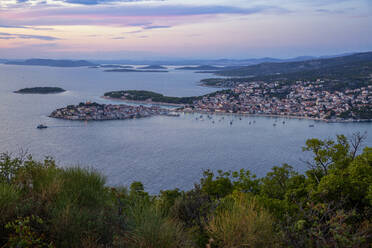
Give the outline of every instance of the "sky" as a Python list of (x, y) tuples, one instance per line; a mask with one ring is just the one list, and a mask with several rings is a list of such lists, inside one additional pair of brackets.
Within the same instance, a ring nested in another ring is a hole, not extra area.
[(35, 58), (106, 59), (211, 59), (227, 58), (236, 59), (266, 57), (287, 58), (308, 55), (314, 56), (331, 55), (353, 52), (372, 51), (372, 0), (0, 0), (0, 58)]

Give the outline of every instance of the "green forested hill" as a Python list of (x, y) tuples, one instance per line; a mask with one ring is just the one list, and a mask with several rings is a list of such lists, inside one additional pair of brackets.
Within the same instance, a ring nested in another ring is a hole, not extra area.
[[(133, 101), (148, 101), (160, 103), (179, 104), (192, 104), (195, 100), (199, 100), (204, 97), (202, 96), (179, 97), (177, 97), (165, 96), (159, 93), (154, 92), (150, 91), (138, 90), (127, 90), (123, 91), (117, 91), (107, 92), (103, 95), (106, 97), (119, 99), (123, 99)], [(225, 91), (219, 91), (205, 95), (203, 96), (212, 96)]]
[[(337, 58), (337, 61), (320, 62), (324, 65), (313, 66), (317, 68), (309, 69), (311, 66), (304, 67), (300, 70), (296, 71), (299, 67), (293, 69), (289, 69), (284, 73), (277, 74), (268, 73), (266, 74), (259, 68), (256, 76), (245, 77), (221, 78), (205, 79), (201, 82), (208, 86), (233, 87), (237, 84), (244, 82), (264, 81), (269, 82), (279, 81), (285, 83), (291, 84), (297, 81), (315, 81), (318, 79), (325, 81), (327, 86), (330, 90), (340, 90), (349, 88), (351, 89), (372, 84), (372, 53), (357, 55), (351, 58), (341, 57), (345, 59)], [(294, 63), (283, 63), (281, 68), (284, 72), (284, 68)], [(276, 68), (281, 66), (275, 65)], [(241, 73), (246, 70), (242, 69)]]
[(319, 70), (332, 67), (334, 68), (336, 67), (341, 68), (345, 65), (361, 63), (368, 62), (372, 62), (372, 52), (367, 52), (365, 53), (359, 53), (351, 55), (339, 57), (324, 59), (318, 59), (296, 62), (272, 63), (265, 63), (228, 70), (223, 70), (215, 72), (217, 75), (233, 77), (256, 76), (272, 75), (293, 73), (303, 71), (308, 71)]

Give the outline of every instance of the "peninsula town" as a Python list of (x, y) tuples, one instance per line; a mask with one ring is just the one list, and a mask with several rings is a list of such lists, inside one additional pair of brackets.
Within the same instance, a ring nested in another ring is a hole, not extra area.
[[(125, 101), (152, 104), (157, 103), (179, 105), (177, 112), (223, 113), (229, 113), (245, 115), (256, 115), (301, 118), (305, 118), (330, 122), (341, 122), (372, 121), (372, 85), (341, 90), (331, 90), (326, 87), (327, 85), (324, 81), (319, 79), (313, 82), (307, 81), (298, 81), (291, 85), (279, 82), (242, 82), (233, 87), (202, 96), (192, 97), (171, 97), (152, 92), (144, 91), (117, 91), (105, 93), (105, 98), (118, 99)], [(229, 81), (225, 80), (225, 86), (229, 85)]]
[(353, 89), (347, 89), (343, 91), (328, 91), (325, 87), (324, 81), (320, 80), (313, 82), (298, 81), (294, 84), (290, 85), (282, 84), (279, 82), (270, 83), (262, 82), (248, 82), (242, 83), (231, 89), (221, 91), (211, 95), (207, 95), (196, 101), (191, 105), (181, 108), (185, 111), (227, 113), (250, 114), (294, 117), (305, 118), (328, 121), (372, 121), (372, 85)]
[(174, 115), (169, 110), (155, 106), (146, 107), (141, 105), (139, 106), (133, 106), (121, 104), (116, 105), (108, 104), (100, 104), (93, 102), (87, 102), (85, 103), (81, 103), (78, 105), (68, 105), (67, 107), (55, 110), (50, 115), (50, 117), (71, 120), (79, 120), (83, 121), (96, 120), (119, 120), (148, 117), (156, 115), (163, 115), (172, 116)]
[(105, 99), (118, 99), (146, 105), (133, 106), (122, 104), (117, 105), (92, 103), (88, 102), (77, 105), (70, 105), (52, 112), (50, 117), (74, 120), (118, 120), (147, 117), (158, 115), (169, 115), (174, 116), (168, 108), (163, 108), (155, 104), (171, 104), (178, 107), (172, 110), (179, 112), (220, 113), (228, 113), (246, 115), (255, 115), (285, 117), (304, 118), (332, 122), (351, 122), (372, 121), (372, 85), (353, 89), (347, 89), (343, 91), (330, 91), (325, 88), (324, 81), (318, 80), (314, 82), (299, 81), (291, 85), (286, 85), (279, 82), (268, 83), (264, 82), (251, 82), (241, 83), (232, 88), (197, 97), (168, 97), (157, 93), (146, 91), (117, 91), (105, 93)]

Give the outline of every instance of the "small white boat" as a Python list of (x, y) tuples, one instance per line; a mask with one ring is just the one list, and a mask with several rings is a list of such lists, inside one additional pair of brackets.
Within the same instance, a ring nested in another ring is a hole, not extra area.
[(174, 112), (170, 112), (166, 114), (167, 116), (174, 117), (178, 117), (181, 115), (179, 114)]

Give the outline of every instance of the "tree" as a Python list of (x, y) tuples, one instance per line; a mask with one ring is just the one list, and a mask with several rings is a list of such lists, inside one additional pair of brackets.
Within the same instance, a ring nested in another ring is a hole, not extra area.
[(208, 194), (210, 196), (216, 199), (222, 198), (232, 193), (233, 189), (234, 189), (233, 184), (230, 178), (231, 174), (230, 172), (224, 172), (221, 170), (217, 170), (218, 174), (215, 178), (214, 172), (207, 170), (203, 172), (203, 177), (201, 180), (201, 186), (202, 190)]
[(273, 198), (283, 200), (287, 191), (289, 186), (289, 182), (292, 177), (297, 176), (297, 174), (293, 169), (293, 167), (288, 165), (289, 164), (285, 164), (281, 167), (276, 167), (278, 166), (273, 167), (271, 172), (267, 173), (266, 177), (262, 178), (262, 182), (261, 193), (271, 198)]
[(347, 139), (344, 135), (337, 135), (336, 142), (330, 139), (323, 140), (315, 139), (310, 139), (306, 141), (306, 145), (303, 149), (303, 151), (309, 151), (313, 153), (314, 157), (312, 162), (308, 161), (306, 162), (311, 172), (319, 184), (321, 177), (327, 175), (329, 170), (331, 166), (344, 166), (348, 164), (351, 160), (350, 155), (350, 146)]

